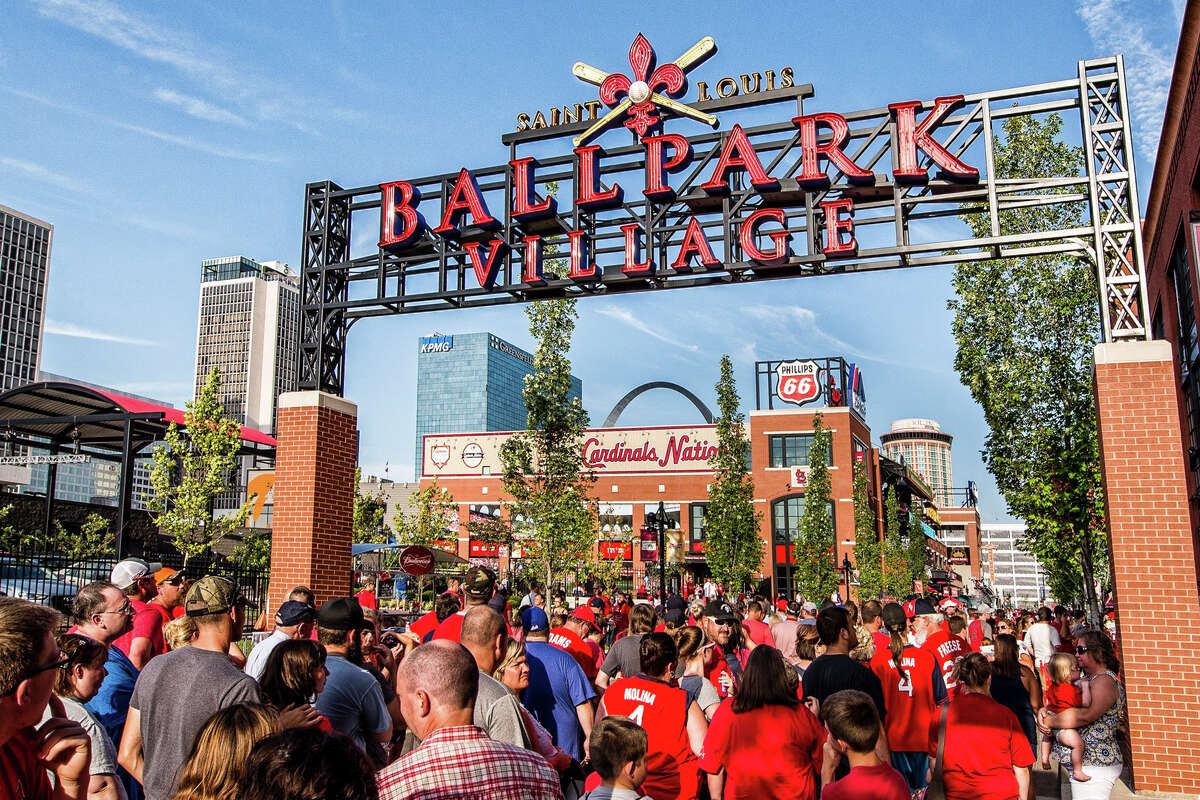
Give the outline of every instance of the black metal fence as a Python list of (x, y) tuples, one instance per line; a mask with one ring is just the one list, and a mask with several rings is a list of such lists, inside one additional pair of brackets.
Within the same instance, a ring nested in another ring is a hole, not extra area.
[[(81, 587), (95, 581), (108, 581), (118, 559), (113, 554), (76, 558), (33, 545), (12, 547), (0, 550), (0, 594), (17, 597), (52, 606), (65, 613), (69, 612), (71, 600)], [(228, 578), (238, 583), (245, 598), (258, 609), (263, 608), (269, 583), (269, 570), (250, 569), (219, 555), (208, 554), (188, 559), (186, 567), (182, 556), (172, 548), (140, 554), (145, 560), (184, 570), (188, 577), (195, 578), (210, 574)]]

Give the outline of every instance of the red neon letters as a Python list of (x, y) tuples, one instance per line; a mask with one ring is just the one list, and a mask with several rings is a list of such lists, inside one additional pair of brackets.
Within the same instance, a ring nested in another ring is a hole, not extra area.
[[(441, 192), (445, 198), (438, 225), (430, 230), (418, 209), (422, 196), (414, 181), (380, 183), (380, 247), (394, 252), (411, 246), (428, 233), (464, 241), (439, 253), (447, 269), (470, 269), (481, 289), (494, 290), (501, 279), (531, 286), (544, 286), (550, 278), (543, 273), (543, 239), (532, 230), (550, 236), (566, 233), (569, 270), (560, 277), (584, 284), (604, 280), (604, 271), (594, 260), (596, 249), (615, 254), (615, 231), (619, 226), (623, 255), (619, 277), (649, 277), (672, 256), (662, 254), (664, 241), (674, 256), (668, 267), (677, 273), (716, 268), (735, 260), (759, 267), (777, 267), (795, 261), (788, 221), (799, 213), (786, 208), (817, 202), (824, 229), (817, 245), (829, 259), (856, 255), (853, 190), (822, 202), (810, 194), (802, 198), (795, 188), (810, 192), (837, 184), (874, 184), (876, 175), (855, 162), (847, 117), (827, 112), (794, 117), (798, 144), (780, 158), (777, 142), (766, 167), (741, 125), (733, 125), (710, 158), (714, 163), (705, 183), (691, 185), (685, 200), (692, 209), (681, 235), (679, 227), (663, 228), (663, 204), (676, 203), (685, 192), (670, 186), (670, 177), (684, 172), (694, 160), (691, 140), (677, 133), (643, 136), (645, 181), (642, 195), (652, 203), (634, 216), (598, 215), (573, 226), (570, 215), (559, 215), (555, 197), (538, 194), (537, 160), (531, 156), (510, 160), (507, 180), (490, 171), (487, 191), (494, 203), (505, 202), (509, 227), (504, 234), (483, 233), (502, 224), (490, 211), (475, 176), (465, 168)], [(920, 120), (921, 101), (889, 104), (893, 125), (892, 177), (900, 183), (930, 180), (921, 153), (939, 169), (939, 177), (962, 181), (977, 181), (980, 174), (934, 137), (937, 129), (964, 100), (962, 95), (938, 97)], [(615, 180), (607, 187), (601, 182), (601, 147), (595, 144), (574, 148), (573, 200), (575, 209), (591, 214), (623, 204), (623, 189)], [(703, 196), (728, 194), (733, 173), (740, 171), (765, 202), (718, 203)], [(625, 150), (620, 171), (628, 171), (637, 152)], [(713, 218), (718, 204), (729, 217), (722, 226)], [(677, 206), (672, 213), (671, 226), (683, 225)], [(796, 177), (782, 185), (770, 172)], [(526, 224), (556, 216), (541, 229)]]

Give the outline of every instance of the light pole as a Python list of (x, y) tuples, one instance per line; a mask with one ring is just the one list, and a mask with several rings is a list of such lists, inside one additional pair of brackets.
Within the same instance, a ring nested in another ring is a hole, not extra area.
[(843, 601), (845, 603), (850, 601), (850, 586), (852, 565), (848, 557), (848, 554), (844, 554), (841, 567), (844, 573), (845, 587), (845, 593)]
[(660, 501), (656, 512), (652, 512), (646, 516), (648, 525), (657, 528), (657, 551), (660, 585), (660, 600), (665, 607), (666, 594), (665, 575), (665, 543), (666, 515), (664, 502)]

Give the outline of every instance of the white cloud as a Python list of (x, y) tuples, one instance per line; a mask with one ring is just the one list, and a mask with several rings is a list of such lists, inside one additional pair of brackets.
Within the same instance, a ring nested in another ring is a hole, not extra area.
[(72, 177), (55, 172), (39, 164), (9, 157), (0, 156), (0, 167), (11, 172), (17, 172), (42, 183), (47, 184), (66, 191), (77, 191), (85, 186), (82, 182)]
[(40, 96), (36, 94), (7, 87), (0, 87), (5, 92), (56, 110), (77, 115), (104, 123), (120, 129), (125, 130), (162, 141), (222, 158), (267, 163), (278, 163), (282, 161), (280, 157), (266, 154), (246, 152), (222, 147), (189, 137), (172, 134), (115, 119), (75, 106)]
[(250, 123), (242, 117), (232, 112), (198, 98), (183, 94), (170, 89), (160, 88), (155, 90), (154, 97), (164, 103), (180, 108), (189, 115), (198, 119), (223, 124), (231, 124), (243, 127), (250, 127)]
[(652, 328), (628, 310), (610, 306), (597, 308), (596, 313), (618, 321), (655, 339), (690, 352), (699, 352), (700, 348), (696, 345), (679, 340)]
[[(1152, 159), (1156, 156), (1174, 65), (1174, 50), (1179, 27), (1170, 28), (1166, 14), (1155, 4), (1125, 0), (1080, 0), (1077, 11), (1095, 45), (1107, 54), (1123, 54), (1125, 59), (1128, 101), (1135, 126), (1135, 140), (1143, 155)], [(1182, 16), (1176, 0), (1172, 0), (1172, 16), (1177, 20)]]
[(64, 322), (47, 319), (43, 329), (44, 333), (54, 335), (98, 341), (139, 346), (159, 346), (158, 342), (94, 330), (69, 322)]
[[(101, 39), (138, 57), (170, 67), (189, 79), (244, 109), (246, 115), (258, 120), (280, 122), (302, 132), (313, 133), (311, 120), (304, 118), (305, 110), (318, 105), (309, 98), (298, 96), (287, 87), (253, 74), (247, 69), (236, 69), (234, 56), (222, 53), (216, 44), (194, 41), (184, 34), (159, 25), (150, 19), (125, 10), (109, 0), (34, 0), (39, 12), (46, 17)], [(185, 112), (197, 117), (197, 111), (220, 109), (202, 100), (197, 100), (201, 105), (190, 109), (180, 104)], [(329, 107), (328, 111), (334, 118), (356, 112)]]

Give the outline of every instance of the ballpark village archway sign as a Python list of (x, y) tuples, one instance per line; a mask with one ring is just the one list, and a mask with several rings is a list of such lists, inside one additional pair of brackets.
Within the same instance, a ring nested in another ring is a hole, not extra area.
[[(1096, 263), (1106, 341), (1147, 337), (1141, 241), (1122, 61), (1117, 57), (1079, 63), (1076, 77), (1006, 90), (894, 102), (883, 108), (856, 112), (810, 111), (812, 86), (795, 84), (789, 68), (779, 87), (684, 104), (688, 75), (717, 51), (713, 38), (703, 39), (673, 62), (658, 64), (651, 45), (640, 33), (628, 51), (629, 74), (576, 63), (573, 74), (593, 85), (609, 111), (572, 124), (523, 129), (503, 136), (510, 158), (503, 164), (424, 177), (388, 176), (379, 185), (345, 190), (329, 181), (307, 185), (302, 270), (301, 388), (343, 393), (346, 331), (363, 317), (524, 302), (549, 297), (602, 295), (1055, 252), (1072, 253)], [(1051, 112), (1077, 119), (1086, 157), (1086, 173), (1006, 181), (993, 178), (992, 133), (1003, 118)], [(1084, 227), (1002, 236), (998, 216), (1002, 209), (1043, 204), (1078, 204), (1085, 208)], [(964, 227), (932, 223), (966, 214), (987, 218), (991, 235), (981, 238), (946, 238)], [(378, 247), (365, 254), (350, 253), (352, 219), (379, 227)], [(555, 253), (565, 262), (553, 275), (543, 261)], [(735, 117), (756, 108), (754, 120)]]
[[(297, 582), (310, 585), (324, 598), (348, 587), (357, 408), (343, 397), (348, 328), (366, 317), (525, 302), (543, 298), (591, 296), (1055, 253), (1086, 259), (1096, 267), (1103, 326), (1094, 372), (1112, 564), (1135, 775), (1140, 789), (1200, 792), (1200, 728), (1164, 727), (1179, 699), (1200, 693), (1200, 633), (1193, 624), (1197, 603), (1196, 564), (1184, 470), (1177, 378), (1170, 344), (1150, 340), (1141, 237), (1123, 66), (1120, 57), (1079, 62), (1076, 75), (1048, 83), (926, 100), (901, 99), (882, 108), (850, 112), (814, 107), (812, 86), (797, 84), (792, 69), (715, 80), (695, 73), (717, 49), (712, 39), (703, 39), (672, 62), (661, 64), (641, 34), (614, 73), (576, 63), (573, 74), (598, 88), (597, 98), (526, 120), (501, 139), (510, 152), (504, 164), (425, 177), (387, 175), (376, 185), (346, 190), (327, 180), (306, 186), (302, 271), (301, 391), (280, 397), (270, 598), (280, 602)], [(1084, 174), (997, 179), (992, 140), (1005, 118), (1062, 114), (1065, 140), (1083, 145)], [(999, 224), (1003, 210), (1069, 204), (1082, 226), (1006, 235)], [(378, 230), (377, 247), (351, 253), (351, 224)], [(967, 239), (961, 216), (973, 217), (988, 235)], [(1160, 647), (1164, 628), (1181, 637), (1171, 649)], [(695, 101), (684, 103), (689, 73), (696, 74)]]

